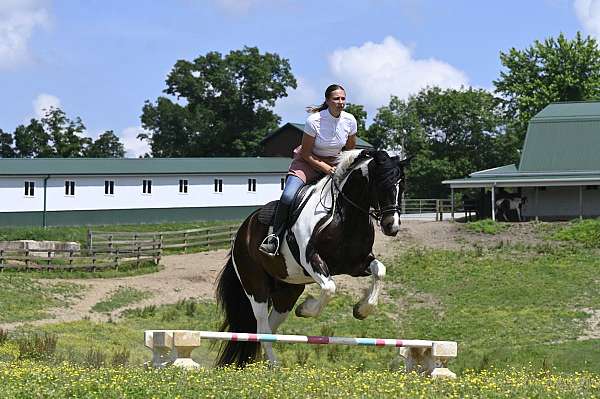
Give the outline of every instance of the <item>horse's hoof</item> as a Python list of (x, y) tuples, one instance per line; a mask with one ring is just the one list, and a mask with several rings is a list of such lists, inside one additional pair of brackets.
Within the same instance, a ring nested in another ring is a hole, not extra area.
[(374, 310), (374, 306), (367, 303), (368, 304), (363, 304), (359, 302), (359, 303), (355, 304), (353, 308), (353, 317), (359, 320), (363, 320), (367, 318), (373, 311)]
[(295, 312), (296, 316), (301, 317), (314, 317), (318, 316), (319, 312), (319, 303), (317, 299), (311, 296), (307, 296), (309, 297), (301, 304), (296, 307)]

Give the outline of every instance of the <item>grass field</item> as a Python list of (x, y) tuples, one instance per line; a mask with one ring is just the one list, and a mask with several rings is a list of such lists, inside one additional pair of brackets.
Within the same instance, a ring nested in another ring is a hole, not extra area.
[[(531, 397), (600, 397), (600, 339), (583, 339), (590, 315), (584, 309), (600, 309), (600, 250), (592, 238), (600, 221), (583, 221), (559, 226), (535, 225), (531, 231), (542, 242), (538, 244), (491, 245), (474, 249), (448, 250), (414, 247), (401, 250), (386, 259), (387, 271), (386, 295), (377, 313), (363, 322), (352, 318), (352, 305), (357, 298), (337, 295), (318, 319), (299, 319), (292, 315), (279, 332), (293, 334), (440, 339), (459, 341), (459, 357), (449, 365), (460, 377), (455, 383), (437, 383), (392, 372), (400, 365), (394, 349), (333, 346), (274, 345), (286, 370), (275, 372), (265, 369), (243, 371), (206, 369), (197, 374), (172, 370), (148, 373), (136, 368), (122, 369), (102, 368), (127, 350), (127, 364), (138, 365), (150, 358), (150, 352), (142, 346), (143, 329), (186, 329), (215, 330), (220, 322), (216, 306), (210, 302), (183, 301), (177, 304), (129, 311), (117, 323), (95, 323), (88, 320), (50, 325), (38, 328), (25, 327), (15, 333), (42, 332), (58, 337), (57, 345), (51, 356), (54, 363), (70, 361), (63, 374), (55, 369), (48, 371), (42, 362), (31, 368), (20, 359), (11, 336), (0, 347), (0, 378), (11, 379), (5, 384), (17, 398), (27, 380), (38, 381), (34, 388), (46, 393), (60, 385), (56, 398), (67, 389), (96, 392), (103, 387), (113, 386), (115, 396), (143, 397), (153, 391), (159, 396), (223, 396), (271, 397), (315, 397), (329, 395), (343, 397)], [(204, 366), (211, 366), (215, 349), (205, 345), (194, 352), (193, 357)], [(76, 383), (68, 370), (91, 377)], [(249, 381), (249, 387), (241, 392), (240, 380)], [(510, 225), (500, 227), (510, 233)], [(36, 290), (22, 291), (32, 296)], [(324, 381), (335, 381), (329, 388)], [(94, 367), (83, 372), (80, 367)]]

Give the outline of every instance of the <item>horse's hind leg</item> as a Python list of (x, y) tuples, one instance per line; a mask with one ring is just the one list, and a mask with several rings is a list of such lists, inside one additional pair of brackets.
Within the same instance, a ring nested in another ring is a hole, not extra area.
[(354, 317), (361, 320), (364, 319), (373, 312), (378, 303), (378, 299), (383, 283), (383, 279), (386, 273), (386, 267), (378, 260), (373, 257), (369, 265), (369, 269), (372, 276), (372, 281), (370, 290), (366, 292), (363, 298), (353, 307), (353, 312)]
[[(257, 302), (249, 295), (248, 297), (250, 301), (254, 315), (256, 319), (257, 323), (257, 333), (262, 334), (271, 334), (272, 330), (270, 326), (269, 321), (268, 302)], [(261, 345), (263, 348), (267, 357), (268, 362), (271, 364), (276, 364), (276, 358), (272, 348), (272, 344), (269, 342), (262, 342)]]

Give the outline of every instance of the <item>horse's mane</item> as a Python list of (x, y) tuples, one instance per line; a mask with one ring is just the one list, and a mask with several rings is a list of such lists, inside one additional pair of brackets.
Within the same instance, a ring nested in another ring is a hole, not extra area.
[[(355, 149), (354, 150), (344, 151), (339, 154), (337, 158), (337, 163), (336, 170), (333, 177), (338, 183), (344, 178), (356, 159), (363, 150)], [(316, 183), (315, 187), (318, 189), (322, 189), (327, 183), (331, 181), (326, 175)]]

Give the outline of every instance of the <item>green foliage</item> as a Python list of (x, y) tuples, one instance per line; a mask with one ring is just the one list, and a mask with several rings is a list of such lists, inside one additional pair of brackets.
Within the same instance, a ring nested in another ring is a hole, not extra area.
[(98, 312), (110, 312), (128, 305), (134, 303), (138, 302), (151, 296), (151, 293), (143, 291), (130, 287), (126, 287), (120, 286), (117, 290), (113, 291), (108, 299), (96, 303), (92, 308), (93, 311)]
[(465, 229), (469, 231), (494, 235), (502, 232), (508, 229), (509, 225), (505, 223), (500, 223), (496, 221), (489, 219), (484, 219), (473, 222), (469, 222), (464, 225)]
[(379, 109), (367, 133), (367, 140), (378, 148), (403, 149), (406, 155), (414, 157), (407, 172), (408, 180), (407, 192), (410, 197), (425, 198), (447, 197), (449, 188), (441, 184), (441, 180), (463, 177), (474, 171), (498, 166), (513, 160), (516, 154), (504, 151), (506, 141), (502, 129), (504, 122), (499, 100), (484, 90), (471, 88), (457, 90), (456, 89), (425, 88), (405, 101), (393, 96), (388, 105)]
[(28, 125), (20, 125), (15, 129), (14, 136), (15, 149), (11, 148), (13, 137), (0, 131), (0, 157), (9, 157), (16, 156), (25, 158), (30, 157), (62, 157), (67, 158), (88, 156), (93, 157), (124, 157), (123, 145), (112, 131), (108, 131), (101, 135), (94, 143), (91, 138), (85, 136), (86, 129), (80, 117), (70, 120), (64, 111), (58, 108), (51, 107), (40, 120), (31, 119)]
[(557, 240), (569, 241), (582, 244), (588, 248), (600, 248), (600, 219), (587, 219), (585, 220), (575, 220), (568, 225), (555, 232), (551, 237)]
[(259, 154), (259, 142), (267, 132), (276, 128), (281, 119), (271, 111), (277, 99), (287, 96), (286, 88), (296, 88), (296, 81), (291, 72), (289, 61), (273, 53), (261, 54), (257, 47), (245, 47), (241, 50), (235, 50), (224, 56), (217, 52), (210, 52), (191, 61), (178, 60), (167, 77), (165, 93), (176, 97), (181, 102), (174, 102), (165, 97), (159, 97), (155, 103), (145, 102), (141, 118), (142, 124), (152, 134), (140, 134), (138, 138), (150, 141), (153, 157), (215, 156), (253, 156)]
[(13, 138), (10, 133), (6, 133), (0, 128), (0, 158), (11, 158), (15, 156), (14, 148), (12, 148), (13, 142)]
[(593, 100), (600, 98), (600, 51), (596, 39), (590, 36), (583, 38), (579, 31), (573, 40), (568, 40), (562, 33), (556, 38), (549, 38), (543, 41), (536, 40), (533, 45), (523, 50), (512, 48), (507, 52), (500, 52), (500, 60), (505, 69), (500, 74), (500, 79), (493, 81), (497, 92), (502, 99), (510, 122), (509, 129), (516, 137), (516, 141), (519, 149), (523, 141), (529, 120), (551, 102)]
[(120, 142), (119, 137), (116, 136), (112, 130), (108, 130), (86, 148), (86, 156), (92, 158), (121, 158), (125, 156), (125, 152), (124, 145)]

